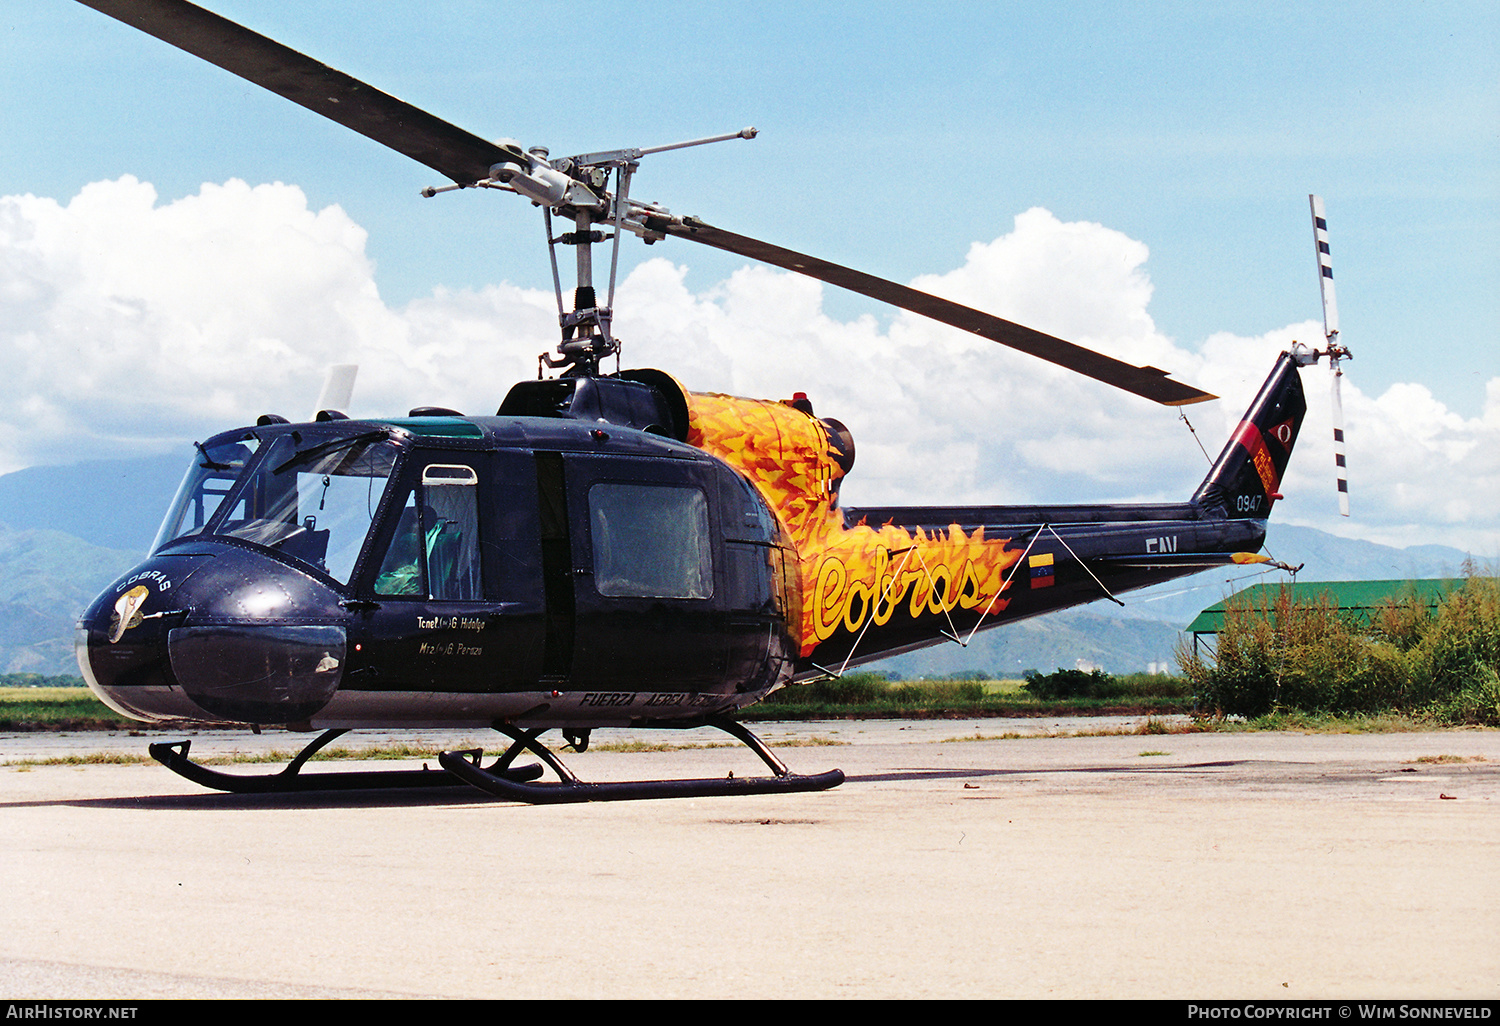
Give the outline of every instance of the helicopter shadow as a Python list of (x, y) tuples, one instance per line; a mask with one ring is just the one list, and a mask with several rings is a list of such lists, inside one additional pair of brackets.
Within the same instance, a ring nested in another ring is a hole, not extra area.
[[(144, 795), (88, 798), (73, 797), (41, 800), (0, 801), (0, 810), (31, 808), (76, 808), (133, 811), (190, 811), (364, 809), (510, 805), (525, 808), (527, 803), (496, 799), (475, 788), (458, 785), (441, 785), (387, 790), (311, 790), (290, 792), (234, 793), (211, 791), (195, 794)], [(1244, 766), (1245, 760), (1224, 760), (1181, 764), (1146, 766), (1121, 763), (1092, 766), (1031, 767), (899, 768), (881, 772), (848, 774), (844, 785), (927, 782), (1008, 778), (1045, 779), (1077, 774), (1146, 776), (1153, 777)]]
[(365, 809), (481, 805), (491, 805), (497, 802), (476, 789), (454, 786), (439, 786), (428, 788), (412, 788), (389, 792), (313, 791), (277, 793), (237, 794), (211, 791), (198, 794), (179, 794), (89, 798), (69, 798), (0, 802), (0, 810), (28, 808), (76, 808), (124, 810), (207, 811), (279, 809)]

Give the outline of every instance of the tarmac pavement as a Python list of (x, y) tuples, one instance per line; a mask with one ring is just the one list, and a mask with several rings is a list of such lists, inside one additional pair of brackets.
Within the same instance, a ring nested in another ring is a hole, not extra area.
[[(847, 783), (825, 793), (533, 807), (503, 803), (463, 787), (390, 794), (231, 795), (204, 790), (157, 765), (17, 764), (94, 750), (144, 751), (148, 738), (104, 734), (0, 735), (0, 998), (137, 1000), (157, 997), (828, 998), (1495, 999), (1500, 983), (1500, 732), (1471, 730), (1375, 735), (1236, 733), (1043, 737), (1100, 728), (1089, 721), (930, 720), (757, 725), (796, 772), (844, 768)], [(763, 774), (764, 766), (737, 746), (645, 753), (602, 750), (619, 737), (717, 745), (717, 732), (598, 732), (592, 750), (564, 758), (583, 780)], [(220, 733), (195, 739), (192, 754), (298, 748), (306, 737)], [(442, 747), (500, 747), (498, 734), (417, 732)], [(329, 769), (416, 767), (417, 763), (338, 763)]]

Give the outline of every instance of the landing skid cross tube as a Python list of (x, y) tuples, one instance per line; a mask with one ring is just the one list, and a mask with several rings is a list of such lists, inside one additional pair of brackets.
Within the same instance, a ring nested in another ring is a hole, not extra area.
[[(187, 779), (208, 788), (240, 794), (284, 793), (341, 790), (373, 790), (454, 786), (466, 782), (443, 770), (396, 770), (349, 772), (324, 772), (302, 775), (300, 770), (310, 757), (346, 731), (341, 729), (326, 731), (302, 750), (287, 767), (276, 773), (251, 775), (223, 773), (192, 761), (188, 756), (191, 741), (149, 745), (149, 754), (163, 765)], [(537, 779), (543, 771), (541, 766), (533, 764), (513, 769), (492, 766), (489, 772), (503, 772), (518, 781)]]
[[(481, 765), (482, 749), (442, 753), (438, 761), (451, 774), (497, 797), (532, 804), (558, 804), (586, 802), (806, 792), (830, 789), (844, 782), (844, 773), (837, 769), (809, 776), (793, 775), (762, 741), (737, 721), (715, 718), (704, 723), (727, 732), (755, 752), (772, 771), (772, 777), (737, 778), (731, 774), (723, 778), (712, 778), (591, 783), (579, 780), (550, 750), (536, 741), (542, 729), (524, 730), (503, 724), (494, 727), (516, 742), (488, 770)], [(522, 751), (530, 751), (552, 768), (559, 778), (555, 783), (534, 783), (517, 780), (506, 772), (511, 761)]]

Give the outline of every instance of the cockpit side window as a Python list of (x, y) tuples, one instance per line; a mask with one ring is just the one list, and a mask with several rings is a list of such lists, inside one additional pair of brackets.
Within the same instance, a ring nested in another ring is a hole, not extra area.
[(467, 465), (431, 464), (424, 466), (421, 479), (407, 494), (397, 520), (396, 528), (377, 575), (373, 591), (379, 596), (472, 602), (482, 597), (479, 537), (479, 521), (476, 471)]
[(422, 552), (422, 534), (415, 491), (409, 491), (397, 520), (396, 528), (383, 560), (375, 582), (375, 593), (384, 597), (402, 597), (425, 598), (427, 593)]

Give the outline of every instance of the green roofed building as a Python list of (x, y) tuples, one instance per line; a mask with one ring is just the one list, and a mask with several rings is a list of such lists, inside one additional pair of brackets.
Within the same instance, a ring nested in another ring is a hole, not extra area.
[(1286, 592), (1295, 603), (1311, 604), (1323, 601), (1331, 602), (1340, 612), (1368, 623), (1376, 611), (1389, 602), (1403, 602), (1414, 597), (1433, 610), (1451, 593), (1461, 588), (1464, 582), (1462, 578), (1440, 579), (1322, 582), (1264, 583), (1250, 586), (1200, 612), (1186, 630), (1193, 635), (1195, 652), (1200, 636), (1217, 635), (1223, 629), (1226, 607), (1253, 609), (1264, 608), (1274, 603)]

